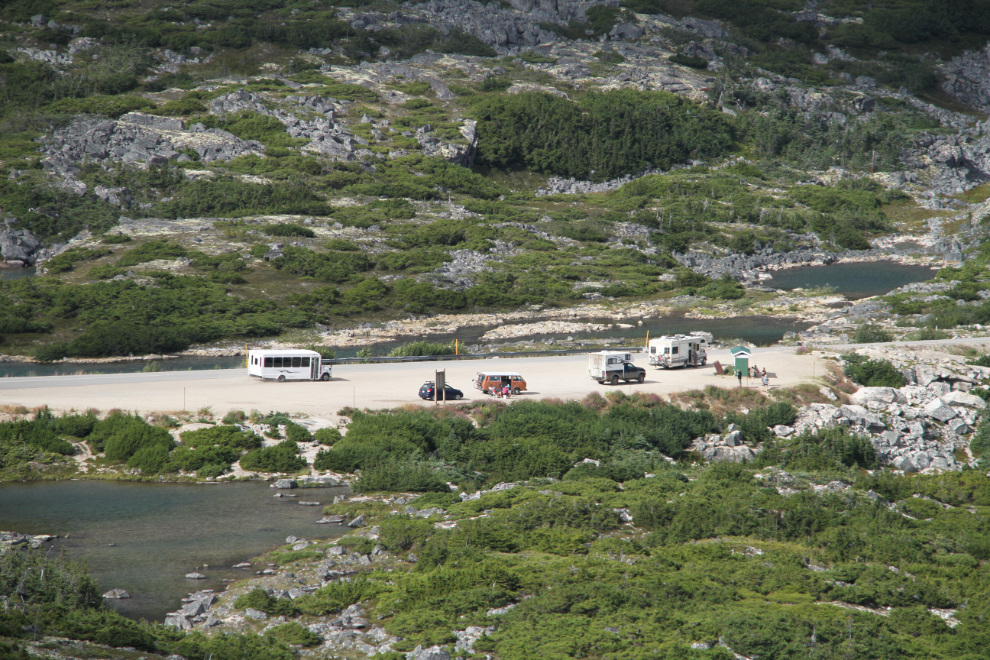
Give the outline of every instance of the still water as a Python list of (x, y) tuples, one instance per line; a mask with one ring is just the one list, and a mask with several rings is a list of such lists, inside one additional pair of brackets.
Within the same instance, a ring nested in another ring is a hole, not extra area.
[(36, 273), (36, 267), (27, 267), (25, 268), (0, 268), (0, 281), (10, 281), (28, 277), (33, 277)]
[(843, 295), (852, 300), (886, 294), (892, 290), (907, 284), (929, 280), (935, 276), (936, 271), (927, 266), (915, 266), (882, 261), (862, 263), (843, 263), (826, 266), (808, 266), (772, 272), (773, 278), (766, 284), (776, 289), (791, 290), (798, 288), (816, 288), (826, 286), (834, 287), (837, 293)]
[[(132, 598), (106, 602), (126, 616), (163, 622), (166, 613), (178, 609), (185, 594), (202, 588), (223, 589), (223, 578), (245, 578), (253, 570), (229, 568), (283, 544), (289, 534), (309, 540), (342, 536), (347, 527), (315, 523), (322, 515), (322, 507), (298, 505), (298, 500), (332, 503), (334, 495), (347, 494), (348, 488), (294, 489), (297, 498), (276, 498), (267, 481), (226, 484), (157, 484), (91, 481), (0, 483), (0, 530), (32, 534), (61, 535), (52, 554), (64, 548), (69, 559), (84, 561), (103, 592), (117, 587), (128, 591)], [(193, 580), (183, 577), (195, 570), (207, 576), (206, 580)]]

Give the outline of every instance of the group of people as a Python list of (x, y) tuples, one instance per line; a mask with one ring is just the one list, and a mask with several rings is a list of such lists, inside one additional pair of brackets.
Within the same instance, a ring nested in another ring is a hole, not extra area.
[(505, 383), (500, 387), (491, 387), (490, 390), (491, 395), (496, 398), (510, 398), (511, 389), (509, 384)]
[[(760, 378), (764, 391), (769, 392), (769, 378), (765, 366), (761, 371), (755, 364), (748, 368), (747, 376), (751, 378)], [(739, 383), (740, 388), (742, 385), (743, 369), (736, 369), (736, 373)]]

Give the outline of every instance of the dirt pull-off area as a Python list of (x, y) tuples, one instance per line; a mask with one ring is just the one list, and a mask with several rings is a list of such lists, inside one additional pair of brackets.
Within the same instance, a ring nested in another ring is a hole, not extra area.
[[(47, 405), (55, 411), (92, 408), (103, 410), (118, 408), (142, 413), (192, 411), (209, 406), (219, 417), (231, 410), (283, 411), (327, 418), (346, 406), (377, 409), (409, 404), (435, 405), (418, 399), (417, 391), (426, 380), (433, 380), (437, 370), (445, 369), (447, 383), (463, 392), (466, 401), (487, 397), (472, 386), (478, 371), (515, 371), (524, 375), (529, 389), (513, 400), (545, 399), (579, 399), (593, 391), (604, 393), (618, 388), (629, 394), (636, 391), (664, 395), (707, 386), (738, 387), (736, 378), (716, 375), (712, 363), (732, 364), (728, 349), (710, 352), (708, 366), (691, 369), (658, 370), (648, 366), (646, 356), (638, 353), (634, 361), (648, 370), (645, 384), (600, 385), (587, 375), (587, 355), (395, 364), (354, 364), (334, 366), (334, 378), (329, 382), (287, 382), (263, 381), (248, 376), (245, 370), (194, 372), (176, 372), (8, 379), (13, 382), (0, 385), (0, 402), (31, 407)], [(811, 355), (797, 356), (793, 348), (758, 349), (751, 361), (777, 375), (771, 382), (773, 387), (791, 386), (824, 374), (824, 366)], [(757, 388), (756, 379), (742, 385)]]

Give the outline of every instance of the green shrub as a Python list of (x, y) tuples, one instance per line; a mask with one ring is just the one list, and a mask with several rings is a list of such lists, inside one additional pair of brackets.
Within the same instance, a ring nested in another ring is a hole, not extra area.
[(313, 435), (306, 428), (298, 424), (292, 423), (286, 427), (286, 439), (293, 442), (303, 442), (308, 443), (313, 441)]
[(321, 640), (319, 636), (309, 630), (297, 622), (289, 622), (272, 627), (268, 631), (268, 633), (289, 644), (307, 647), (319, 644)]
[[(228, 425), (227, 418), (233, 413), (229, 413), (224, 419), (224, 425), (212, 426), (191, 431), (184, 432), (180, 435), (183, 445), (193, 448), (205, 447), (217, 445), (242, 450), (249, 450), (261, 447), (262, 441), (258, 436), (249, 431), (242, 431), (238, 426)], [(244, 421), (242, 416), (240, 421)]]
[(69, 456), (73, 454), (75, 450), (72, 444), (58, 437), (58, 433), (52, 427), (52, 419), (42, 417), (31, 421), (5, 422), (0, 424), (0, 447), (26, 444), (47, 452)]
[(281, 599), (277, 599), (271, 596), (263, 589), (256, 588), (247, 594), (239, 596), (234, 602), (234, 607), (241, 610), (248, 609), (254, 609), (265, 612), (270, 615), (293, 616), (299, 614), (299, 609), (295, 607), (292, 600), (287, 598)]
[(848, 354), (841, 356), (846, 363), (844, 369), (845, 375), (858, 384), (863, 386), (876, 387), (891, 387), (896, 388), (903, 387), (906, 383), (904, 376), (887, 360), (871, 360), (857, 354)]
[(82, 98), (63, 99), (49, 105), (45, 110), (52, 114), (62, 114), (71, 115), (82, 114), (103, 115), (115, 119), (129, 112), (154, 110), (157, 106), (154, 102), (146, 98), (137, 96), (107, 96), (95, 95)]
[(888, 342), (892, 341), (892, 337), (890, 333), (871, 323), (864, 323), (858, 327), (852, 338), (854, 343), (873, 343)]
[(240, 464), (243, 469), (251, 471), (280, 472), (293, 473), (305, 468), (307, 464), (306, 460), (299, 455), (299, 446), (294, 442), (286, 440), (273, 447), (267, 447), (253, 450), (240, 459)]
[(314, 238), (315, 234), (312, 229), (304, 226), (290, 223), (283, 223), (285, 224), (266, 225), (261, 228), (264, 233), (270, 236), (285, 237), (299, 237)]
[(58, 418), (54, 418), (54, 429), (58, 434), (71, 436), (77, 438), (83, 438), (89, 435), (97, 422), (97, 418), (95, 414), (86, 414), (84, 415), (64, 415)]
[(673, 63), (692, 68), (701, 69), (707, 69), (708, 61), (701, 57), (689, 56), (679, 53), (667, 58)]
[(389, 357), (433, 356), (442, 355), (453, 355), (455, 352), (453, 344), (434, 343), (423, 340), (404, 344), (393, 349), (389, 353)]
[(161, 445), (143, 446), (127, 459), (127, 466), (140, 469), (145, 474), (155, 474), (161, 471), (169, 461), (170, 455), (169, 450), (165, 447)]
[(149, 425), (143, 418), (115, 411), (105, 419), (96, 423), (86, 439), (95, 452), (103, 452), (109, 460), (126, 461), (141, 449), (159, 447), (169, 453), (176, 445), (167, 430)]
[(123, 253), (115, 264), (119, 267), (133, 266), (153, 260), (164, 259), (172, 259), (185, 256), (189, 253), (182, 245), (165, 239), (158, 239), (149, 241), (137, 247), (131, 249)]
[[(590, 93), (577, 102), (542, 93), (522, 93), (517, 95), (493, 97), (475, 106), (479, 135), (479, 158), (493, 167), (522, 168), (581, 179), (604, 180), (654, 167), (668, 168), (691, 157), (700, 158), (716, 157), (731, 145), (731, 129), (721, 114), (695, 106), (677, 95), (660, 92), (641, 92), (629, 90), (615, 90), (604, 93)], [(593, 147), (600, 144), (623, 145), (618, 150), (604, 150)]]
[[(314, 439), (322, 445), (328, 446), (332, 446), (343, 437), (340, 431), (335, 428), (328, 427), (319, 429), (313, 435)], [(314, 467), (316, 466), (314, 461)]]
[[(449, 492), (450, 489), (445, 478), (429, 467), (423, 466), (412, 466), (400, 464), (385, 464), (363, 470), (360, 477), (353, 483), (352, 488), (357, 492), (365, 493), (370, 492)], [(329, 453), (321, 450), (314, 462), (314, 467), (319, 470), (320, 455)]]
[(229, 425), (241, 424), (247, 420), (247, 415), (242, 410), (231, 410), (225, 414), (222, 420), (222, 424)]
[(167, 101), (158, 111), (158, 114), (166, 116), (182, 116), (199, 113), (206, 113), (207, 109), (200, 101), (190, 98), (184, 98), (180, 100)]

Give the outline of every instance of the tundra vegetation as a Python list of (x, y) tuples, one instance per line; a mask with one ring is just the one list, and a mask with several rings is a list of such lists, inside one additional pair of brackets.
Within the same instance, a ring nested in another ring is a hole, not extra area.
[[(503, 59), (469, 32), (414, 23), (380, 29), (348, 24), (334, 2), (296, 3), (201, 1), (176, 7), (121, 0), (108, 22), (102, 8), (79, 0), (12, 0), (0, 10), (0, 208), (46, 243), (65, 241), (87, 228), (94, 238), (46, 262), (44, 277), (0, 282), (0, 331), (8, 349), (45, 360), (179, 351), (195, 344), (305, 332), (317, 323), (332, 327), (431, 312), (491, 311), (531, 305), (568, 306), (594, 295), (620, 300), (668, 298), (687, 293), (725, 301), (750, 295), (732, 282), (657, 278), (680, 268), (671, 255), (701, 245), (749, 254), (765, 246), (781, 252), (801, 246), (803, 234), (814, 234), (828, 249), (865, 249), (873, 238), (893, 231), (907, 195), (860, 174), (896, 170), (913, 139), (937, 128), (922, 110), (893, 96), (880, 98), (878, 110), (848, 122), (821, 122), (795, 110), (784, 95), (737, 85), (733, 80), (771, 70), (811, 88), (838, 85), (842, 76), (868, 75), (894, 90), (903, 86), (927, 100), (945, 104), (928, 51), (950, 56), (986, 37), (985, 0), (943, 4), (928, 0), (876, 7), (838, 0), (820, 3), (815, 10), (843, 19), (822, 33), (791, 15), (803, 7), (797, 0), (627, 0), (618, 7), (591, 7), (584, 22), (541, 26), (569, 38), (606, 34), (633, 11), (722, 19), (749, 57), (726, 57), (704, 103), (667, 92), (566, 84), (525, 68), (557, 62), (534, 51)], [(80, 163), (74, 176), (90, 190), (127, 188), (131, 212), (94, 193), (76, 194), (54, 184), (40, 158), (37, 141), (82, 115), (116, 118), (133, 111), (172, 117), (259, 143), (262, 153), (206, 162), (192, 150), (143, 168), (114, 161)], [(277, 118), (248, 109), (220, 116), (209, 110), (214, 99), (241, 88), (283, 102), (291, 95), (331, 97), (342, 104), (339, 119), (378, 156), (375, 165), (336, 161), (308, 152)], [(475, 56), (500, 71), (479, 81), (451, 74), (443, 100), (426, 81), (398, 81), (378, 90), (320, 74), (321, 62), (344, 66), (429, 52)], [(118, 233), (121, 213), (167, 219), (208, 218), (224, 236), (223, 249), (204, 248), (186, 239)], [(691, 162), (702, 164), (639, 178), (608, 192), (537, 197), (534, 190), (550, 175), (600, 181)], [(477, 121), (477, 151), (472, 169), (426, 155), (414, 132), (425, 127), (439, 139), (464, 142), (457, 121)], [(465, 249), (493, 258), (470, 281), (453, 284), (435, 273)], [(91, 45), (67, 67), (26, 57), (23, 46), (63, 49), (80, 37)], [(806, 174), (835, 165), (856, 174), (827, 185), (809, 185)], [(330, 226), (377, 231), (375, 240), (325, 237)], [(825, 44), (841, 46), (857, 57), (817, 62)], [(961, 323), (970, 311), (941, 306), (934, 316)], [(617, 50), (599, 51), (606, 74), (623, 61)], [(157, 58), (165, 51), (187, 58), (166, 72)], [(560, 88), (507, 93), (511, 85), (536, 83)], [(283, 70), (280, 78), (261, 69), (261, 52)], [(643, 234), (624, 239), (624, 222), (641, 226)], [(385, 135), (365, 120), (388, 120), (393, 130)], [(672, 62), (697, 67), (696, 56), (674, 55)], [(385, 90), (409, 97), (402, 103), (385, 103)], [(729, 156), (744, 156), (746, 163), (715, 167)], [(445, 204), (464, 211), (436, 220)], [(966, 286), (956, 295), (975, 296), (979, 287)], [(273, 242), (287, 245), (266, 261)], [(41, 13), (52, 23), (31, 23)]]
[[(52, 246), (79, 239), (45, 263), (39, 277), (0, 282), (0, 333), (5, 353), (30, 353), (40, 360), (172, 352), (203, 343), (261, 338), (438, 312), (496, 312), (530, 305), (564, 307), (598, 296), (623, 302), (693, 295), (745, 305), (766, 295), (683, 268), (674, 255), (695, 248), (749, 255), (816, 245), (829, 250), (862, 250), (884, 234), (914, 232), (949, 212), (925, 208), (883, 176), (910, 169), (904, 159), (918, 143), (956, 134), (939, 112), (970, 127), (986, 117), (943, 91), (939, 63), (983, 47), (990, 32), (990, 0), (899, 0), (880, 3), (822, 0), (813, 9), (834, 19), (816, 29), (800, 0), (631, 0), (587, 9), (582, 19), (538, 26), (565, 39), (594, 41), (581, 83), (546, 72), (559, 61), (539, 48), (506, 57), (466, 29), (352, 20), (356, 11), (386, 15), (429, 5), (325, 0), (198, 0), (191, 2), (8, 0), (0, 8), (0, 216)], [(0, 425), (0, 480), (79, 477), (78, 456), (89, 450), (90, 477), (103, 468), (136, 479), (216, 479), (232, 469), (290, 474), (311, 468), (358, 473), (352, 488), (372, 499), (327, 506), (326, 514), (364, 517), (378, 539), (358, 531), (339, 541), (351, 554), (385, 553), (356, 575), (292, 600), (250, 588), (229, 604), (283, 618), (232, 632), (183, 632), (127, 619), (106, 606), (83, 566), (19, 546), (0, 550), (0, 659), (178, 657), (188, 660), (288, 660), (320, 651), (310, 625), (360, 603), (375, 624), (401, 639), (385, 660), (398, 660), (419, 646), (440, 645), (465, 658), (974, 659), (987, 655), (990, 425), (981, 421), (970, 447), (976, 466), (941, 475), (901, 475), (880, 467), (870, 440), (839, 428), (776, 439), (770, 427), (794, 422), (795, 405), (819, 400), (813, 387), (768, 400), (714, 390), (680, 394), (676, 405), (649, 396), (593, 395), (580, 402), (479, 403), (436, 410), (350, 411), (349, 429), (309, 432), (283, 413), (251, 414), (272, 443), (242, 429), (243, 412), (173, 441), (168, 418), (154, 423), (125, 412), (54, 415), (45, 410)], [(72, 166), (78, 192), (45, 162), (44, 141), (82, 117), (114, 121), (135, 111), (251, 141), (253, 153), (212, 161), (188, 147), (172, 158), (139, 163), (84, 160)], [(736, 49), (717, 45), (721, 68), (709, 64), (684, 31), (657, 32), (672, 65), (709, 79), (692, 97), (625, 84), (631, 56), (604, 37), (635, 14), (719, 19)], [(967, 263), (938, 272), (939, 295), (890, 294), (881, 303), (926, 339), (961, 325), (990, 323), (988, 243), (979, 244), (986, 220), (975, 223)], [(337, 160), (311, 151), (268, 111), (317, 97), (333, 100), (335, 118), (371, 154), (362, 161)], [(342, 71), (441, 54), (462, 58), (440, 76), (443, 86), (396, 76), (379, 85), (337, 79)], [(748, 464), (705, 464), (691, 441), (734, 425), (760, 453)], [(889, 362), (844, 355), (846, 376), (862, 386), (899, 386), (904, 378)], [(466, 148), (469, 122), (476, 122), (477, 148), (470, 168), (427, 152), (428, 138)], [(299, 571), (325, 560), (321, 545), (269, 554), (280, 570)], [(537, 195), (555, 177), (604, 182), (631, 176), (599, 192)], [(239, 90), (260, 95), (262, 105), (217, 114), (213, 102)], [(827, 87), (835, 106), (801, 109), (783, 86), (812, 97)], [(395, 349), (398, 356), (448, 354), (449, 345), (418, 341)], [(466, 255), (485, 264), (461, 282), (442, 275)], [(945, 204), (985, 202), (986, 186), (940, 196)], [(491, 627), (470, 649), (454, 649), (456, 630)], [(852, 338), (864, 342), (890, 341), (888, 331), (867, 323)], [(850, 113), (861, 76), (876, 108)], [(300, 442), (322, 445), (312, 466), (301, 456)]]
[[(348, 581), (334, 581), (302, 597), (278, 599), (261, 588), (238, 589), (234, 609), (253, 608), (284, 619), (268, 632), (183, 633), (126, 619), (102, 606), (98, 588), (79, 566), (20, 547), (0, 554), (0, 577), (10, 605), (0, 613), (0, 632), (10, 658), (34, 645), (34, 632), (166, 656), (288, 659), (320, 640), (306, 627), (357, 603), (388, 633), (400, 637), (391, 658), (420, 646), (452, 646), (455, 631), (478, 625), (489, 629), (463, 657), (728, 658), (732, 653), (769, 658), (979, 658), (985, 646), (988, 578), (983, 567), (990, 555), (986, 519), (990, 504), (985, 468), (938, 475), (901, 475), (878, 469), (870, 441), (840, 428), (775, 441), (767, 425), (793, 422), (794, 410), (784, 399), (740, 416), (711, 392), (684, 395), (697, 404), (688, 411), (646, 396), (614, 393), (577, 402), (487, 403), (438, 409), (353, 412), (347, 435), (332, 442), (317, 461), (362, 471), (355, 487), (372, 495), (371, 500), (342, 502), (325, 508), (327, 515), (363, 516), (378, 538), (359, 532), (339, 540), (347, 553), (368, 554), (377, 546), (384, 554)], [(39, 419), (23, 437), (73, 432), (132, 456), (157, 447), (156, 434), (126, 415), (111, 415), (106, 423), (84, 416)], [(689, 449), (689, 438), (730, 424), (739, 424), (747, 443), (761, 442), (765, 450), (751, 464), (703, 463)], [(236, 427), (217, 426), (185, 435), (190, 452), (227, 446), (256, 451)], [(302, 550), (280, 549), (267, 556), (283, 570), (302, 572), (325, 560), (323, 543)], [(983, 452), (988, 425), (982, 422), (975, 449)], [(404, 493), (417, 516), (391, 494)]]

